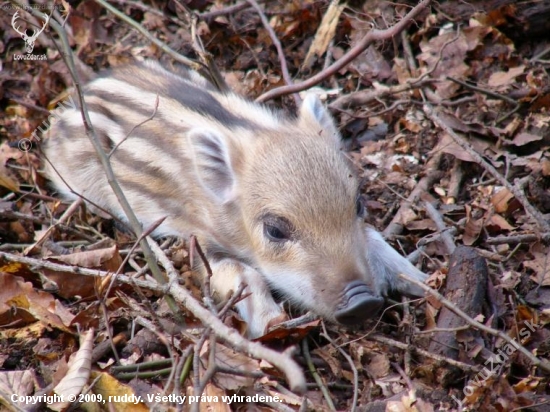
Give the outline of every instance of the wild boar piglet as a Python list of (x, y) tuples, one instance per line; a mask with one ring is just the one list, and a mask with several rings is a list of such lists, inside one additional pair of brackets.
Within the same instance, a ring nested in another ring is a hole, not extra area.
[[(211, 285), (215, 297), (224, 300), (244, 282), (249, 296), (235, 305), (248, 326), (249, 337), (259, 337), (271, 325), (285, 318), (282, 310), (272, 297), (272, 290), (298, 307), (312, 311), (330, 320), (350, 325), (375, 316), (391, 288), (412, 296), (421, 296), (423, 291), (397, 277), (400, 272), (422, 281), (427, 277), (384, 241), (380, 234), (364, 224), (363, 208), (359, 199), (359, 184), (352, 167), (340, 149), (340, 136), (330, 115), (316, 97), (308, 96), (301, 106), (297, 117), (288, 117), (232, 93), (221, 93), (194, 71), (168, 70), (156, 62), (149, 61), (115, 69), (91, 81), (85, 88), (85, 99), (93, 126), (105, 151), (115, 149), (111, 161), (117, 179), (134, 211), (145, 228), (162, 217), (167, 217), (154, 235), (196, 236), (204, 247), (213, 270)], [(85, 134), (80, 108), (66, 109), (50, 130), (43, 148), (49, 161), (45, 163), (48, 176), (62, 195), (74, 198), (67, 184), (76, 192), (122, 219), (125, 215), (110, 187), (94, 149)], [(154, 117), (143, 123), (154, 112), (157, 95), (160, 100)]]

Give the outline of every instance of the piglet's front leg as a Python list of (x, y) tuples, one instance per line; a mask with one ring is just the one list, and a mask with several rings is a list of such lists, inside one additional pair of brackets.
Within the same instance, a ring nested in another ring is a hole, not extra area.
[(261, 336), (266, 333), (268, 328), (287, 319), (286, 315), (282, 309), (274, 300), (267, 284), (264, 280), (261, 274), (251, 267), (244, 264), (236, 260), (228, 258), (210, 262), (213, 274), (211, 281), (211, 285), (214, 297), (220, 300), (228, 299), (232, 292), (236, 291), (241, 283), (247, 284), (242, 296), (249, 295), (237, 303), (236, 307), (240, 315), (248, 325), (248, 337), (253, 339)]
[(399, 277), (400, 273), (424, 283), (428, 276), (413, 265), (404, 257), (395, 250), (383, 239), (382, 235), (372, 228), (366, 227), (366, 234), (367, 241), (366, 248), (367, 259), (375, 288), (379, 295), (387, 295), (390, 290), (395, 290), (402, 294), (414, 297), (424, 297), (424, 291), (419, 287)]

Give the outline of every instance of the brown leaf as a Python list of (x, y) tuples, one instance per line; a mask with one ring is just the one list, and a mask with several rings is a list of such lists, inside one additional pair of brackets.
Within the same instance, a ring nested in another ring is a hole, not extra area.
[[(70, 333), (72, 333), (64, 323), (56, 312), (59, 308), (58, 303), (50, 294), (40, 291), (36, 291), (33, 287), (31, 283), (23, 281), (23, 279), (7, 274), (0, 275), (0, 325), (9, 325), (13, 324), (24, 325), (38, 320), (54, 328)], [(63, 310), (63, 316), (65, 320), (70, 322), (70, 314)]]
[(471, 205), (465, 205), (466, 213), (466, 223), (464, 228), (463, 241), (464, 245), (470, 246), (475, 243), (479, 236), (483, 227), (483, 219), (473, 219), (471, 216)]
[(518, 146), (522, 146), (535, 141), (539, 141), (542, 140), (543, 136), (524, 132), (522, 132), (515, 136), (515, 137), (512, 142), (513, 145)]
[[(219, 365), (229, 369), (236, 369), (248, 372), (254, 372), (259, 370), (259, 361), (252, 359), (241, 353), (235, 351), (221, 344), (216, 343), (215, 350), (215, 362)], [(254, 382), (254, 378), (243, 376), (232, 375), (223, 373), (218, 373), (216, 376), (216, 383), (222, 388), (228, 390), (236, 390), (242, 387), (251, 386)], [(207, 365), (210, 351), (210, 342), (207, 342), (202, 348), (200, 355), (204, 365)]]
[(11, 404), (10, 398), (12, 394), (19, 396), (27, 396), (32, 394), (36, 383), (35, 371), (31, 370), (23, 370), (19, 371), (4, 371), (0, 372), (0, 404)]
[(542, 286), (550, 286), (550, 256), (548, 250), (547, 253), (533, 252), (534, 259), (523, 262), (524, 267), (528, 268), (534, 271), (534, 274), (530, 277), (533, 281)]
[(231, 408), (228, 403), (224, 402), (222, 397), (227, 395), (226, 391), (225, 391), (211, 383), (208, 383), (202, 395), (206, 397), (201, 403), (199, 409), (202, 412), (230, 412)]
[[(109, 248), (73, 253), (68, 255), (54, 256), (48, 258), (49, 261), (60, 262), (73, 266), (104, 270), (105, 271), (116, 272), (122, 263), (122, 259), (115, 244)], [(76, 296), (85, 297), (95, 296), (96, 287), (94, 279), (89, 277), (76, 274), (69, 274), (65, 272), (58, 272), (47, 269), (43, 269), (43, 273), (46, 278), (57, 285), (58, 289), (57, 294), (63, 297), (68, 298)]]
[(491, 198), (491, 203), (494, 207), (497, 213), (503, 213), (507, 212), (509, 203), (514, 197), (512, 193), (508, 189), (503, 187), (499, 190), (495, 192)]
[(87, 382), (90, 375), (91, 367), (91, 358), (94, 340), (94, 330), (90, 329), (82, 336), (80, 349), (71, 355), (68, 365), (69, 369), (67, 373), (59, 383), (54, 387), (54, 392), (67, 401), (47, 405), (49, 408), (58, 411), (63, 410), (70, 405), (69, 398), (78, 396)]
[(511, 68), (507, 71), (498, 71), (491, 74), (488, 81), (488, 86), (499, 88), (503, 86), (511, 86), (517, 76), (522, 75), (526, 67), (523, 65), (513, 68)]
[(312, 42), (302, 65), (301, 70), (308, 69), (310, 68), (317, 58), (321, 57), (326, 51), (330, 42), (333, 38), (335, 33), (340, 16), (345, 7), (345, 4), (339, 4), (339, 0), (333, 0), (325, 13)]

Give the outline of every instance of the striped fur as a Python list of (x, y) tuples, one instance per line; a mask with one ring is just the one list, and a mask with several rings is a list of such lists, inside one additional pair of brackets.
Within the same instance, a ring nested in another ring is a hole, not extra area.
[[(361, 279), (379, 296), (392, 287), (413, 295), (419, 291), (397, 279), (397, 272), (404, 272), (420, 280), (426, 277), (394, 251), (371, 229), (366, 229), (357, 213), (358, 182), (346, 159), (339, 151), (339, 135), (329, 114), (315, 98), (306, 98), (297, 118), (288, 118), (231, 93), (221, 94), (196, 73), (182, 70), (173, 73), (155, 62), (145, 62), (113, 70), (85, 87), (85, 98), (93, 126), (104, 150), (108, 152), (119, 144), (111, 159), (116, 177), (137, 216), (145, 228), (164, 216), (166, 221), (156, 230), (155, 235), (197, 236), (206, 247), (214, 270), (212, 285), (216, 295), (222, 300), (244, 280), (253, 295), (236, 305), (249, 327), (250, 336), (260, 336), (270, 323), (284, 318), (281, 310), (271, 297), (270, 290), (275, 288), (295, 304), (331, 319), (347, 284)], [(61, 194), (69, 198), (74, 197), (68, 187), (123, 219), (124, 215), (108, 184), (99, 161), (83, 127), (80, 108), (65, 110), (60, 121), (53, 125), (44, 146), (45, 154), (55, 169), (45, 162), (47, 175)], [(159, 99), (157, 111), (151, 120), (141, 124), (154, 113), (157, 95)], [(282, 241), (271, 236), (282, 234), (287, 238)], [(376, 244), (376, 250), (369, 251), (369, 243)]]

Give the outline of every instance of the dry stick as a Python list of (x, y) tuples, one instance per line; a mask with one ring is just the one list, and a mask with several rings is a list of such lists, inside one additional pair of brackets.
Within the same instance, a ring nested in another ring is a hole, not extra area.
[[(64, 224), (60, 220), (45, 218), (47, 217), (39, 217), (15, 211), (9, 210), (4, 210), (0, 212), (0, 219), (4, 220), (5, 219), (9, 220), (13, 219), (21, 221), (22, 220), (26, 220), (36, 224), (55, 226), (59, 231), (65, 232), (72, 235), (77, 236), (89, 243), (95, 243), (98, 239), (92, 237), (78, 230)], [(53, 200), (58, 201), (57, 198)], [(2, 247), (6, 245), (7, 244), (3, 244)], [(22, 243), (18, 245), (23, 246)], [(31, 245), (27, 245), (26, 247)]]
[(461, 137), (448, 125), (440, 118), (431, 105), (425, 103), (423, 110), (430, 119), (445, 132), (463, 149), (471, 156), (473, 160), (485, 169), (513, 194), (516, 199), (521, 203), (527, 213), (534, 219), (536, 224), (545, 232), (550, 232), (550, 226), (543, 214), (530, 204), (525, 195), (517, 186), (510, 183), (500, 173), (469, 145), (467, 141)]
[(359, 382), (358, 372), (351, 357), (338, 345), (334, 341), (329, 335), (326, 329), (324, 321), (322, 323), (322, 328), (323, 332), (319, 335), (330, 341), (328, 342), (339, 351), (349, 364), (352, 370), (353, 374), (353, 388), (354, 386), (352, 403), (351, 412), (355, 412), (358, 400)]
[(157, 93), (154, 108), (152, 114), (147, 118), (132, 128), (121, 141), (116, 144), (106, 156), (110, 159), (119, 146), (127, 140), (135, 130), (153, 119), (156, 115), (158, 110), (159, 100), (159, 96)]
[(403, 274), (398, 276), (420, 287), (434, 297), (446, 307), (473, 327), (484, 332), (503, 340), (514, 347), (529, 359), (529, 360), (534, 366), (538, 367), (546, 372), (550, 372), (550, 362), (538, 358), (518, 342), (501, 331), (489, 327), (477, 321), (469, 316), (441, 294), (423, 283), (418, 281)]
[(437, 228), (440, 233), (441, 237), (449, 255), (453, 253), (456, 247), (453, 238), (449, 232), (447, 227), (444, 222), (440, 214), (430, 202), (426, 201), (424, 203), (425, 209), (428, 214), (432, 220), (435, 224)]
[(229, 14), (235, 13), (239, 11), (244, 10), (251, 7), (251, 3), (250, 5), (247, 1), (240, 3), (218, 10), (207, 12), (197, 14), (200, 18), (205, 20), (210, 19), (224, 15)]
[[(168, 288), (168, 292), (179, 302), (192, 312), (203, 324), (211, 328), (219, 338), (231, 345), (232, 347), (257, 359), (264, 359), (285, 373), (292, 391), (303, 392), (306, 388), (306, 383), (302, 370), (290, 356), (286, 352), (280, 353), (267, 348), (256, 342), (252, 342), (244, 338), (235, 330), (228, 327), (218, 318), (203, 306), (193, 297), (189, 291), (175, 282), (171, 282)], [(166, 270), (171, 278), (177, 278), (177, 272), (171, 262), (157, 244), (152, 239), (148, 238), (151, 247), (157, 258)]]
[(369, 335), (369, 339), (398, 348), (404, 350), (411, 350), (417, 354), (423, 356), (427, 358), (433, 359), (439, 362), (443, 362), (456, 367), (464, 371), (477, 373), (482, 369), (478, 366), (471, 365), (449, 358), (438, 355), (416, 347), (409, 344), (404, 343), (379, 335)]
[(448, 198), (452, 198), (454, 202), (458, 198), (464, 173), (463, 174), (462, 162), (459, 158), (455, 158), (451, 172), (451, 176), (447, 193)]
[[(286, 352), (280, 353), (267, 348), (256, 342), (251, 342), (244, 338), (235, 330), (228, 327), (197, 301), (188, 290), (175, 283), (168, 286), (168, 292), (181, 304), (191, 311), (202, 323), (212, 328), (218, 337), (236, 349), (253, 357), (260, 360), (264, 359), (285, 373), (291, 389), (296, 392), (305, 391), (306, 385), (302, 370)], [(39, 259), (29, 258), (0, 251), (0, 258), (8, 261), (24, 263), (33, 270), (45, 268), (54, 271), (70, 273), (96, 277), (103, 277), (111, 276), (110, 272), (59, 264)], [(126, 275), (118, 275), (117, 280), (121, 283), (138, 286), (142, 288), (157, 292), (167, 292), (167, 287), (154, 282), (135, 279)], [(162, 250), (155, 242), (148, 238), (152, 248), (159, 261), (172, 276), (177, 276), (177, 272)]]
[(120, 19), (133, 27), (150, 41), (175, 60), (189, 67), (194, 70), (199, 71), (204, 68), (201, 64), (181, 55), (153, 36), (151, 33), (138, 23), (105, 1), (103, 0), (94, 0), (108, 10)]
[(325, 400), (328, 406), (331, 411), (337, 411), (332, 400), (329, 392), (321, 378), (311, 358), (307, 338), (306, 336), (302, 343), (303, 352), (308, 368), (322, 393)]
[[(293, 82), (288, 70), (286, 59), (282, 46), (275, 32), (271, 26), (269, 22), (262, 9), (256, 1), (257, 0), (247, 0), (248, 3), (255, 9), (259, 16), (264, 27), (267, 31), (271, 39), (277, 50), (278, 57), (280, 62), (281, 70), (285, 82), (288, 86), (292, 86)], [(294, 93), (293, 96), (296, 106), (299, 106), (301, 100), (298, 94)]]
[(473, 85), (450, 76), (446, 76), (446, 79), (456, 83), (470, 89), (481, 93), (491, 97), (505, 101), (510, 104), (514, 106), (518, 106), (518, 102), (515, 100), (506, 96), (502, 95), (486, 89)]
[(402, 203), (398, 211), (390, 223), (383, 232), (384, 238), (390, 238), (400, 233), (401, 233), (403, 227), (402, 223), (403, 216), (412, 206), (419, 199), (422, 194), (427, 192), (439, 175), (439, 166), (443, 153), (438, 150), (426, 164), (425, 171), (426, 169), (426, 174), (417, 184), (406, 200), (406, 201)]
[(491, 245), (508, 244), (512, 244), (533, 242), (542, 241), (550, 242), (550, 233), (546, 233), (534, 234), (521, 234), (509, 236), (500, 236), (488, 239), (484, 242)]
[[(429, 90), (424, 88), (425, 85), (437, 80), (427, 78), (435, 71), (443, 57), (443, 52), (448, 45), (458, 40), (459, 36), (458, 31), (456, 36), (443, 44), (439, 51), (438, 57), (433, 67), (418, 77), (412, 79), (408, 79), (405, 83), (377, 90), (366, 90), (352, 93), (342, 96), (329, 105), (329, 108), (339, 110), (345, 107), (352, 107), (366, 104), (373, 100), (394, 94), (397, 94), (417, 88), (421, 88), (425, 93)], [(409, 64), (411, 72), (417, 72), (417, 67), (410, 45), (407, 38), (406, 34), (403, 30), (401, 35), (407, 63)]]
[[(23, 255), (29, 255), (34, 249), (36, 247), (40, 245), (49, 238), (49, 237), (55, 229), (56, 225), (51, 225), (41, 236), (40, 234), (39, 239), (30, 246), (23, 251)], [(79, 198), (73, 201), (69, 207), (58, 220), (58, 223), (63, 223), (71, 217), (80, 207), (83, 203), (82, 199)]]
[[(293, 391), (302, 392), (306, 391), (306, 381), (300, 368), (287, 353), (280, 354), (255, 342), (251, 342), (244, 338), (236, 331), (229, 328), (196, 301), (188, 291), (173, 282), (157, 289), (170, 292), (165, 297), (170, 308), (177, 318), (179, 310), (173, 299), (181, 303), (193, 313), (203, 324), (211, 326), (218, 336), (229, 343), (235, 348), (258, 359), (264, 359), (271, 363), (285, 373), (290, 386)], [(136, 235), (140, 236), (142, 232), (140, 224), (123, 194), (116, 180), (111, 166), (92, 127), (83, 97), (81, 86), (75, 69), (71, 50), (66, 36), (62, 28), (55, 21), (49, 20), (52, 26), (58, 34), (63, 44), (66, 60), (79, 97), (84, 124), (87, 134), (95, 148), (106, 173), (108, 181), (117, 197)], [(141, 244), (144, 255), (155, 278), (161, 285), (166, 283), (149, 245), (144, 239)], [(149, 238), (147, 238), (152, 245), (156, 246), (156, 255), (170, 274), (172, 280), (177, 278), (178, 274), (167, 257), (157, 244)], [(99, 271), (84, 270), (80, 268), (72, 267), (70, 271), (74, 273), (90, 274), (97, 275)], [(38, 12), (31, 8), (18, 5), (33, 14)], [(130, 281), (138, 285), (146, 283), (135, 280)], [(119, 275), (119, 281), (125, 278), (129, 284), (128, 277)], [(0, 257), (10, 255), (0, 252)], [(31, 258), (28, 262), (37, 261)], [(58, 265), (59, 269), (64, 265)], [(66, 268), (61, 270), (67, 272)], [(13, 256), (9, 257), (13, 260)]]
[[(79, 100), (81, 113), (84, 127), (88, 138), (92, 144), (101, 163), (105, 173), (108, 182), (124, 212), (136, 237), (140, 237), (143, 232), (139, 220), (138, 220), (115, 177), (111, 164), (96, 134), (91, 122), (84, 97), (81, 84), (74, 64), (73, 55), (66, 34), (59, 24), (51, 19), (50, 24), (58, 34), (63, 45), (64, 59), (74, 83)], [(140, 243), (142, 247), (142, 251), (154, 277), (161, 284), (166, 283), (166, 280), (159, 267), (147, 242), (143, 238)], [(174, 300), (171, 296), (166, 296), (165, 299), (176, 319), (183, 323), (183, 319), (179, 313), (179, 309)], [(24, 7), (32, 13), (35, 12), (31, 7)]]
[(422, 87), (434, 80), (428, 79), (422, 79), (419, 78), (410, 80), (403, 84), (383, 88), (376, 90), (364, 90), (348, 94), (340, 97), (330, 104), (328, 107), (334, 110), (342, 110), (345, 108), (349, 108), (366, 104), (376, 99), (378, 99), (395, 94), (397, 94), (421, 87)]
[(186, 15), (189, 22), (193, 49), (200, 59), (203, 65), (207, 68), (207, 72), (212, 83), (222, 92), (228, 92), (230, 89), (217, 67), (211, 54), (205, 50), (201, 40), (197, 32), (198, 15), (195, 13), (185, 5), (178, 0), (175, 0), (174, 4), (182, 10)]
[(273, 89), (265, 93), (255, 100), (258, 102), (262, 102), (285, 95), (298, 92), (307, 89), (316, 85), (325, 79), (333, 75), (350, 63), (375, 41), (385, 40), (393, 37), (399, 33), (416, 17), (428, 6), (431, 0), (422, 0), (419, 4), (412, 9), (402, 20), (390, 28), (382, 30), (376, 29), (370, 30), (360, 42), (351, 49), (342, 57), (326, 69), (304, 81), (290, 86), (285, 86)]

